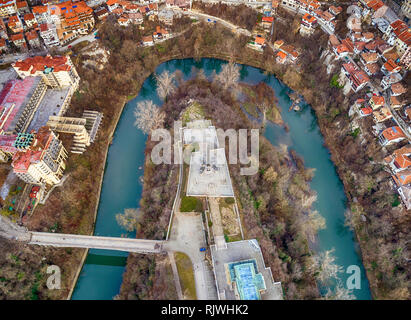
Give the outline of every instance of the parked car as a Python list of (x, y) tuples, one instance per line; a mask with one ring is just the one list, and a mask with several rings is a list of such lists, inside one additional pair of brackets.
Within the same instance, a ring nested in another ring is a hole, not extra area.
[(206, 248), (205, 247), (201, 247), (200, 250), (200, 252), (205, 252), (206, 250)]

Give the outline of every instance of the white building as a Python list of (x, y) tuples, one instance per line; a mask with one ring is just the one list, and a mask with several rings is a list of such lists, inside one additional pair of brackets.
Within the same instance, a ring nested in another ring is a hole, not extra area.
[(67, 157), (67, 152), (56, 134), (47, 127), (41, 127), (35, 136), (35, 139), (32, 145), (26, 150), (17, 152), (13, 157), (12, 165), (14, 173), (22, 180), (27, 183), (45, 185), (53, 185), (60, 182), (65, 166), (64, 162)]
[(48, 55), (46, 56), (39, 56), (27, 58), (24, 60), (19, 60), (12, 65), (19, 77), (23, 79), (28, 76), (41, 76), (47, 85), (53, 88), (59, 88), (72, 87), (73, 90), (77, 89), (80, 79), (71, 60), (68, 56), (59, 56), (53, 57)]

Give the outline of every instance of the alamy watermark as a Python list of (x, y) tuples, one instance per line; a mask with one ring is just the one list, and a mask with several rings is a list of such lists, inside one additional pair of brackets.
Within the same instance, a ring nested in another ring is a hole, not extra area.
[[(218, 166), (222, 166), (227, 164), (226, 157), (217, 152), (218, 149), (225, 149), (227, 137), (228, 139), (228, 164), (241, 164), (245, 166), (240, 169), (240, 175), (253, 175), (257, 173), (259, 168), (259, 129), (229, 129), (225, 130), (212, 127), (204, 128), (182, 128), (182, 121), (174, 121), (174, 151), (172, 160), (172, 136), (169, 130), (165, 129), (156, 129), (151, 132), (151, 140), (157, 142), (151, 153), (151, 159), (154, 164), (194, 164), (208, 164)], [(193, 157), (193, 152), (199, 152), (199, 156)], [(183, 149), (184, 144), (188, 147)]]
[(51, 265), (47, 267), (47, 274), (50, 274), (50, 276), (48, 276), (46, 284), (48, 289), (50, 290), (61, 289), (61, 270), (59, 266), (55, 265)]
[(356, 289), (361, 289), (361, 270), (359, 266), (357, 265), (349, 265), (346, 271), (347, 274), (352, 274), (347, 278), (346, 283), (347, 289), (351, 290)]

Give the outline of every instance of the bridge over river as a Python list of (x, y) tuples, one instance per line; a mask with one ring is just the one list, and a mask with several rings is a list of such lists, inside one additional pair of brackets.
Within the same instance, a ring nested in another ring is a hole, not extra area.
[(22, 241), (29, 244), (38, 245), (60, 247), (69, 247), (88, 248), (114, 250), (139, 253), (162, 253), (164, 241), (153, 240), (137, 239), (115, 237), (89, 236), (83, 235), (39, 232), (31, 232), (26, 229), (15, 224), (5, 217), (0, 216), (0, 236), (13, 240)]
[(140, 253), (160, 253), (163, 249), (163, 241), (139, 239), (124, 238), (118, 237), (112, 237), (92, 236), (69, 234), (50, 233), (40, 232), (29, 232), (31, 236), (28, 242), (30, 244), (59, 247), (68, 247), (89, 248), (100, 249), (115, 250)]

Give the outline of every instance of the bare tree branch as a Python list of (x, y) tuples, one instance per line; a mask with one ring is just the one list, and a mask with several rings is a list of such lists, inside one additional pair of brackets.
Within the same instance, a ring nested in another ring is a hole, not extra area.
[(147, 134), (150, 134), (152, 130), (159, 129), (157, 128), (162, 128), (164, 123), (165, 115), (151, 100), (147, 101), (147, 100), (138, 103), (135, 109), (134, 114), (136, 119), (135, 120), (134, 125)]

